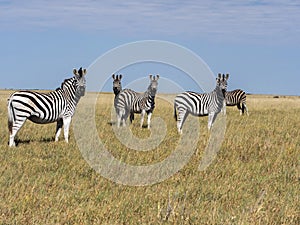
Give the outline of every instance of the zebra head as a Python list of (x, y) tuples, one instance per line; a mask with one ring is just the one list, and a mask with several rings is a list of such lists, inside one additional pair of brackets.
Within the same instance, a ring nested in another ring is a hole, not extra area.
[(155, 96), (156, 92), (157, 92), (158, 82), (157, 82), (159, 78), (159, 75), (153, 76), (154, 75), (149, 75), (150, 80), (151, 82), (148, 88), (148, 92), (149, 92), (151, 96)]
[(116, 75), (116, 77), (114, 73), (112, 76), (113, 80), (113, 90), (115, 95), (118, 95), (119, 93), (122, 89), (121, 81), (122, 77), (121, 73), (120, 75)]
[(222, 92), (225, 99), (225, 95), (227, 88), (227, 81), (229, 77), (229, 74), (224, 75), (226, 74), (221, 75), (221, 73), (219, 73), (217, 78), (216, 79), (217, 83), (217, 87), (219, 87), (219, 88)]
[(84, 96), (85, 92), (86, 85), (86, 81), (85, 76), (87, 72), (86, 69), (82, 69), (82, 66), (78, 71), (75, 69), (74, 68), (73, 72), (75, 76), (75, 77), (73, 85), (75, 89), (75, 95), (78, 97)]

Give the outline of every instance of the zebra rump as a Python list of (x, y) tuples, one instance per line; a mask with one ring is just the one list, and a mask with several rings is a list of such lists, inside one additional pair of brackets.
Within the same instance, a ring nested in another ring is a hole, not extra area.
[(239, 110), (241, 115), (246, 111), (246, 112), (248, 116), (248, 110), (246, 104), (246, 94), (243, 90), (239, 89), (237, 89), (235, 90), (226, 92), (225, 98), (226, 102), (226, 106), (234, 106), (236, 105)]

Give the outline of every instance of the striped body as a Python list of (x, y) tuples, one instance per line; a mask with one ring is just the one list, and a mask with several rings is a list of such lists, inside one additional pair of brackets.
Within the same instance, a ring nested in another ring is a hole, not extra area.
[(235, 104), (240, 111), (240, 115), (244, 114), (245, 110), (248, 116), (248, 110), (246, 104), (246, 94), (243, 90), (239, 89), (237, 89), (235, 90), (226, 92), (225, 98), (227, 107), (228, 106), (235, 106)]
[(78, 72), (74, 69), (75, 76), (69, 79), (67, 79), (62, 83), (61, 87), (49, 93), (41, 93), (29, 91), (19, 91), (12, 94), (8, 100), (8, 126), (10, 135), (9, 146), (15, 146), (14, 137), (27, 119), (35, 123), (42, 124), (57, 122), (57, 126), (55, 140), (57, 141), (63, 124), (65, 127), (64, 133), (66, 142), (68, 142), (68, 134), (70, 122), (80, 98), (85, 92), (85, 80), (84, 76), (87, 71), (80, 69)]
[(155, 97), (157, 90), (157, 82), (159, 75), (153, 77), (150, 75), (151, 82), (146, 92), (142, 93), (138, 93), (130, 89), (125, 89), (121, 91), (115, 100), (115, 105), (117, 116), (117, 126), (119, 127), (122, 120), (124, 126), (127, 119), (128, 115), (130, 115), (130, 121), (134, 120), (134, 113), (141, 114), (141, 122), (140, 126), (142, 127), (145, 113), (147, 113), (148, 117), (148, 128), (150, 128), (151, 117), (155, 106)]
[[(218, 75), (216, 88), (212, 92), (208, 93), (201, 94), (194, 92), (188, 91), (180, 94), (175, 97), (174, 104), (174, 116), (177, 121), (177, 128), (179, 133), (181, 134), (183, 125), (185, 120), (189, 114), (196, 116), (208, 116), (208, 129), (210, 129), (217, 115), (221, 110), (224, 106), (225, 95), (227, 86), (227, 80), (229, 76), (228, 74), (221, 77), (221, 74)], [(178, 116), (177, 114), (176, 110), (178, 112)]]

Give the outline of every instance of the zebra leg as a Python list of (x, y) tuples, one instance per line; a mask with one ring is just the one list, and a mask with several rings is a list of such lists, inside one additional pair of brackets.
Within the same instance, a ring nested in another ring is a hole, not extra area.
[(246, 103), (242, 103), (243, 105), (243, 107), (247, 114), (247, 116), (249, 116), (248, 109), (246, 105)]
[(117, 117), (117, 126), (119, 129), (121, 121), (121, 116), (120, 112), (118, 112)]
[(68, 143), (69, 129), (71, 121), (72, 118), (70, 117), (67, 117), (63, 118), (64, 133), (64, 137), (67, 144)]
[(15, 140), (14, 142), (15, 137), (27, 119), (27, 117), (18, 117), (15, 122), (14, 120), (11, 125), (10, 131), (9, 146), (11, 147), (15, 146)]
[(223, 106), (221, 110), (222, 113), (225, 117), (226, 113), (226, 102), (224, 100)]
[(244, 111), (243, 112), (243, 107), (242, 109), (243, 105), (243, 103), (241, 107), (241, 105), (239, 101), (237, 104), (237, 108), (239, 109), (240, 115), (242, 115)]
[(147, 128), (150, 129), (150, 126), (152, 114), (153, 113), (149, 112), (147, 118)]
[(130, 115), (130, 122), (131, 124), (134, 119), (134, 114), (131, 110)]
[(63, 124), (63, 119), (62, 118), (58, 120), (57, 123), (56, 129), (55, 142), (57, 142), (59, 138)]
[(122, 124), (124, 128), (126, 126), (126, 122), (129, 114), (130, 112), (130, 110), (125, 110), (122, 117)]
[(140, 126), (141, 128), (143, 126), (144, 118), (145, 113), (146, 113), (144, 109), (143, 109), (141, 113), (141, 117)]
[(188, 113), (186, 110), (179, 109), (178, 112), (177, 121), (177, 125), (178, 133), (181, 134), (182, 134), (182, 128), (185, 121), (187, 117)]
[[(12, 147), (16, 145), (14, 140), (16, 135), (23, 125), (27, 119), (28, 115), (26, 117), (25, 115), (21, 116), (16, 115), (13, 108), (14, 107), (8, 106), (8, 127), (10, 135), (9, 140), (9, 147)], [(13, 115), (17, 116), (15, 117), (15, 119)]]
[(210, 130), (216, 118), (216, 114), (217, 115), (215, 112), (211, 112), (210, 114), (209, 112), (208, 119), (208, 130)]
[(122, 109), (118, 109), (117, 112), (117, 126), (119, 129), (121, 122), (122, 119), (123, 121), (124, 114), (124, 110)]

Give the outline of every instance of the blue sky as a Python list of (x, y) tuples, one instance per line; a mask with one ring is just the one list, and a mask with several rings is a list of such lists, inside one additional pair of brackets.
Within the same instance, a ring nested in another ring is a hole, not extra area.
[[(201, 57), (215, 75), (219, 72), (230, 73), (228, 89), (241, 88), (250, 93), (290, 95), (300, 95), (300, 87), (297, 81), (299, 76), (300, 42), (300, 4), (298, 0), (256, 0), (250, 1), (235, 0), (223, 1), (219, 0), (203, 1), (196, 0), (182, 1), (138, 1), (134, 0), (120, 1), (68, 0), (64, 1), (28, 0), (24, 1), (18, 0), (12, 1), (0, 0), (0, 47), (1, 75), (0, 88), (29, 89), (55, 89), (66, 78), (71, 76), (73, 68), (83, 67), (87, 68), (100, 56), (114, 48), (127, 43), (144, 40), (160, 40), (172, 42), (189, 49)], [(124, 76), (123, 87), (141, 77), (146, 77), (151, 73), (156, 74), (179, 83), (183, 89), (197, 91), (197, 87), (178, 70), (169, 66), (148, 65), (121, 69)], [(111, 74), (102, 74), (98, 76), (107, 77), (107, 83), (104, 87), (103, 91), (111, 91)], [(169, 91), (160, 84), (159, 91)], [(126, 72), (134, 74), (127, 76)]]

